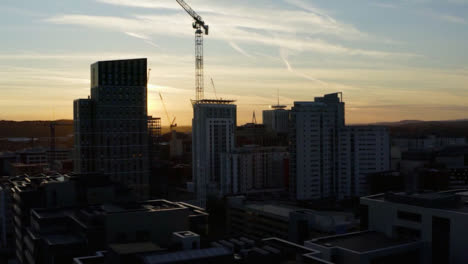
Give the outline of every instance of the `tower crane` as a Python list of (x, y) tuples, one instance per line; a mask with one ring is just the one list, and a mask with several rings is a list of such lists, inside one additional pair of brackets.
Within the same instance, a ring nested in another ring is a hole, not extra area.
[(183, 0), (176, 0), (179, 4), (194, 20), (192, 26), (195, 30), (195, 76), (196, 98), (196, 103), (203, 99), (204, 95), (204, 84), (203, 61), (203, 34), (208, 35), (209, 31), (209, 26), (205, 24), (202, 18)]
[(176, 117), (173, 118), (171, 122), (171, 120), (169, 115), (165, 104), (161, 93), (159, 91), (159, 95), (165, 112), (169, 123), (170, 132), (171, 130), (172, 132), (173, 128), (177, 127), (177, 124), (175, 123)]

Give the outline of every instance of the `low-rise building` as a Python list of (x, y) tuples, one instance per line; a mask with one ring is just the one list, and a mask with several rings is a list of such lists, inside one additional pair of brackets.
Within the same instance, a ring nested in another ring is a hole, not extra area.
[(286, 147), (262, 147), (253, 145), (236, 148), (233, 152), (221, 154), (221, 195), (232, 194), (245, 194), (259, 192), (272, 192), (285, 191), (287, 187), (289, 171), (289, 154)]
[(318, 238), (305, 242), (306, 247), (319, 251), (321, 259), (337, 264), (363, 264), (396, 263), (410, 263), (415, 264), (422, 263), (422, 257), (423, 243), (420, 241), (399, 238), (399, 239), (388, 237), (384, 234), (372, 231), (365, 231)]
[(356, 225), (354, 217), (351, 213), (327, 211), (317, 211), (273, 201), (267, 202), (247, 202), (243, 196), (228, 197), (227, 214), (227, 223), (228, 233), (232, 236), (244, 236), (253, 239), (272, 236), (298, 243), (302, 243), (305, 239), (333, 234), (339, 234), (347, 232), (354, 229)]
[(197, 231), (206, 232), (207, 214), (201, 209), (182, 203), (171, 202), (164, 200), (152, 200), (150, 201), (123, 203), (111, 203), (81, 208), (72, 208), (32, 209), (31, 214), (31, 223), (23, 236), (24, 244), (23, 251), (29, 263), (70, 263), (74, 257), (82, 256), (90, 252), (105, 250), (110, 244), (141, 243), (151, 242), (163, 247), (170, 246), (173, 232), (192, 229)]
[(370, 196), (361, 198), (361, 222), (362, 228), (382, 233), (391, 238), (398, 239), (408, 239), (420, 241), (424, 244), (424, 251), (422, 257), (423, 263), (465, 263), (468, 258), (467, 246), (468, 240), (468, 230), (466, 226), (468, 219), (468, 192), (464, 190), (454, 190), (454, 191), (419, 193), (389, 193)]
[(309, 248), (277, 238), (272, 237), (254, 241), (243, 237), (239, 237), (230, 239), (215, 241), (208, 246), (200, 248), (185, 248), (166, 249), (152, 243), (113, 244), (105, 251), (100, 251), (91, 256), (79, 257), (74, 259), (74, 264), (104, 264), (108, 263), (157, 264), (196, 264), (216, 264), (220, 263), (227, 264), (253, 264), (262, 263), (285, 264), (306, 264), (317, 263), (330, 264), (332, 263), (320, 259), (321, 252)]

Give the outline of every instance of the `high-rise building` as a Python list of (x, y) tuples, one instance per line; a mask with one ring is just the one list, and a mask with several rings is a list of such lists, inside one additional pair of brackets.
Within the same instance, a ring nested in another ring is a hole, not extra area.
[(296, 199), (301, 200), (319, 199), (331, 197), (334, 193), (334, 188), (338, 165), (338, 147), (339, 143), (338, 138), (339, 131), (344, 125), (344, 103), (341, 98), (339, 93), (335, 93), (316, 98), (313, 102), (295, 102), (291, 112), (290, 141), (290, 182), (289, 186), (291, 195)]
[(91, 96), (87, 99), (79, 99), (74, 101), (75, 153), (75, 172), (82, 174), (93, 173), (102, 173), (114, 180), (122, 183), (134, 189), (144, 198), (148, 192), (149, 174), (147, 108), (147, 59), (131, 59), (129, 60), (105, 61), (97, 62), (91, 65)]
[(387, 128), (376, 126), (345, 126), (344, 104), (340, 92), (315, 98), (314, 102), (296, 102), (291, 110), (290, 143), (290, 182), (289, 187), (292, 198), (300, 200), (307, 200), (333, 198), (342, 199), (362, 196), (368, 194), (367, 176), (372, 173), (390, 170), (390, 151), (389, 134)]
[(337, 195), (339, 199), (364, 196), (369, 194), (368, 176), (373, 173), (387, 171), (390, 169), (390, 144), (388, 128), (380, 126), (364, 126), (347, 126), (340, 131), (339, 137), (340, 141), (339, 150), (340, 157)]
[(206, 201), (208, 196), (219, 196), (221, 192), (220, 180), (221, 174), (221, 166), (220, 154), (232, 151), (235, 146), (236, 110), (236, 105), (234, 105), (232, 100), (201, 100), (194, 102), (193, 106), (194, 116), (192, 122), (192, 142), (193, 178), (194, 190), (196, 194), (197, 203), (201, 206), (206, 206)]
[(272, 105), (270, 110), (264, 110), (263, 113), (263, 123), (265, 127), (267, 130), (275, 132), (279, 134), (287, 134), (289, 130), (289, 110), (285, 110), (286, 106), (284, 105)]

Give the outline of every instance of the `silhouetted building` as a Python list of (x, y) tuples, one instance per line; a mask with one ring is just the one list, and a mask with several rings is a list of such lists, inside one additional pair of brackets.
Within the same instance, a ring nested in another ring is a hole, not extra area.
[(295, 199), (302, 200), (321, 199), (331, 197), (336, 193), (338, 176), (339, 152), (339, 131), (345, 126), (344, 113), (344, 106), (339, 93), (335, 93), (315, 98), (314, 102), (294, 102), (294, 106), (291, 110), (291, 117), (290, 144), (289, 148), (290, 154), (290, 182), (289, 186), (291, 195)]
[(193, 108), (194, 114), (192, 124), (192, 138), (193, 188), (197, 197), (197, 202), (200, 206), (205, 207), (208, 196), (217, 196), (221, 188), (221, 163), (220, 154), (233, 151), (235, 144), (235, 138), (234, 134), (236, 126), (236, 105), (232, 104), (235, 101), (227, 100), (202, 100), (193, 103)]
[(149, 152), (150, 162), (153, 162), (154, 158), (158, 158), (159, 156), (159, 145), (161, 138), (161, 118), (157, 117), (148, 116), (148, 124), (149, 148)]
[(176, 203), (163, 200), (152, 200), (139, 202), (121, 203), (111, 203), (74, 209), (61, 208), (47, 209), (32, 209), (31, 214), (31, 226), (24, 235), (25, 245), (23, 250), (30, 263), (71, 263), (74, 257), (78, 257), (94, 251), (105, 250), (108, 246), (118, 248), (115, 244), (152, 242), (164, 248), (171, 244), (173, 233), (177, 231), (194, 229), (206, 233), (207, 214), (201, 209), (182, 203)]
[(322, 263), (327, 264), (331, 263), (324, 261), (319, 258), (320, 252), (309, 248), (274, 237), (254, 241), (243, 237), (239, 237), (211, 242), (209, 246), (198, 248), (180, 248), (172, 250), (161, 248), (157, 245), (149, 243), (113, 244), (105, 251), (100, 251), (91, 256), (75, 258), (73, 264), (99, 264), (114, 263), (151, 264), (203, 264), (216, 264), (220, 263), (227, 264), (246, 264), (267, 263), (278, 264), (295, 263), (299, 264)]
[(337, 195), (339, 199), (364, 196), (369, 194), (368, 175), (376, 172), (387, 171), (390, 169), (390, 148), (389, 133), (387, 128), (379, 126), (347, 126), (339, 131), (339, 160), (334, 163), (338, 165), (339, 173), (335, 183), (337, 187)]
[(407, 238), (392, 238), (381, 233), (370, 231), (359, 232), (323, 237), (311, 240), (305, 242), (305, 247), (320, 251), (319, 257), (328, 263), (341, 264), (365, 264), (406, 263), (419, 264), (428, 263), (423, 261), (422, 253), (424, 249), (424, 243)]
[(149, 190), (149, 163), (147, 100), (147, 59), (132, 59), (130, 60), (104, 61), (97, 62), (91, 65), (91, 96), (87, 99), (78, 99), (74, 101), (75, 157), (75, 172), (81, 174), (102, 173), (136, 190), (141, 197), (147, 197)]
[(406, 239), (422, 242), (424, 247), (421, 263), (465, 263), (468, 258), (466, 247), (468, 243), (468, 231), (465, 226), (468, 219), (468, 192), (464, 190), (457, 190), (453, 191), (418, 193), (389, 193), (370, 196), (361, 198), (361, 228), (380, 232), (393, 239)]
[(229, 153), (221, 153), (221, 195), (232, 194), (243, 194), (261, 192), (272, 192), (285, 191), (287, 186), (289, 171), (288, 165), (289, 161), (289, 154), (286, 147), (263, 147), (253, 145), (237, 148)]
[(428, 136), (408, 137), (396, 137), (392, 138), (392, 143), (397, 146), (403, 151), (410, 151), (433, 150), (438, 150), (450, 146), (462, 146), (468, 143), (465, 137), (447, 137), (432, 135), (426, 135)]
[(0, 152), (0, 176), (5, 176), (10, 175), (10, 164), (16, 162), (16, 154), (13, 152)]
[(252, 123), (248, 123), (241, 126), (238, 126), (236, 132), (236, 143), (239, 148), (246, 145), (273, 146), (288, 146), (288, 138), (287, 134), (279, 134), (273, 131), (266, 128), (265, 125)]
[[(0, 230), (6, 230), (7, 242), (7, 246), (11, 248), (9, 237), (13, 239), (17, 258), (20, 263), (29, 263), (35, 256), (27, 256), (25, 250), (26, 242), (25, 237), (29, 231), (31, 224), (30, 222), (31, 210), (35, 208), (60, 208), (74, 206), (81, 206), (91, 204), (96, 204), (113, 201), (128, 201), (136, 198), (124, 187), (109, 181), (107, 177), (100, 175), (70, 175), (53, 173), (49, 175), (43, 174), (32, 176), (25, 175), (10, 177), (2, 179), (0, 197), (3, 204), (0, 208), (0, 217), (6, 220), (1, 223)], [(9, 236), (10, 229), (14, 236)]]
[(367, 178), (369, 189), (369, 194), (378, 194), (387, 192), (392, 191), (402, 191), (406, 190), (405, 186), (405, 176), (397, 171), (383, 171), (369, 174)]
[(280, 134), (287, 134), (289, 131), (289, 110), (285, 110), (286, 106), (278, 105), (273, 105), (271, 110), (263, 110), (263, 124), (265, 125), (266, 129), (274, 132)]
[(343, 199), (362, 196), (368, 194), (367, 175), (379, 171), (388, 171), (390, 167), (390, 148), (388, 132), (386, 128), (377, 126), (345, 126), (344, 105), (340, 93), (335, 93), (316, 98), (313, 102), (295, 102), (291, 111), (290, 142), (289, 146), (290, 156), (290, 178), (289, 189), (291, 197), (298, 200), (310, 200), (334, 198)]
[(247, 201), (244, 196), (227, 197), (227, 227), (229, 235), (234, 236), (244, 236), (253, 239), (272, 236), (289, 240), (293, 242), (300, 243), (307, 239), (333, 234), (340, 234), (348, 232), (357, 227), (356, 222), (352, 213), (328, 211), (316, 211), (271, 200), (269, 201)]

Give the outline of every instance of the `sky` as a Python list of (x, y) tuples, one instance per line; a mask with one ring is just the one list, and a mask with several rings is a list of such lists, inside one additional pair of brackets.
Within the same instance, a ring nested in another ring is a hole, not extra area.
[[(261, 123), (261, 111), (278, 102), (291, 106), (294, 101), (307, 101), (327, 93), (342, 92), (346, 107), (346, 123), (365, 123), (414, 119), (423, 120), (468, 119), (468, 0), (234, 0), (185, 0), (210, 26), (209, 35), (204, 37), (205, 96), (238, 100), (238, 124), (251, 122), (253, 111)], [(90, 93), (90, 63), (101, 60), (147, 58), (151, 72), (148, 95), (149, 115), (162, 117), (163, 126), (168, 124), (158, 93), (163, 95), (170, 117), (176, 116), (178, 125), (190, 125), (192, 116), (191, 99), (195, 98), (194, 55), (194, 34), (191, 17), (173, 0), (1, 0), (0, 6), (0, 120), (29, 120), (72, 119), (74, 99), (87, 97)]]

